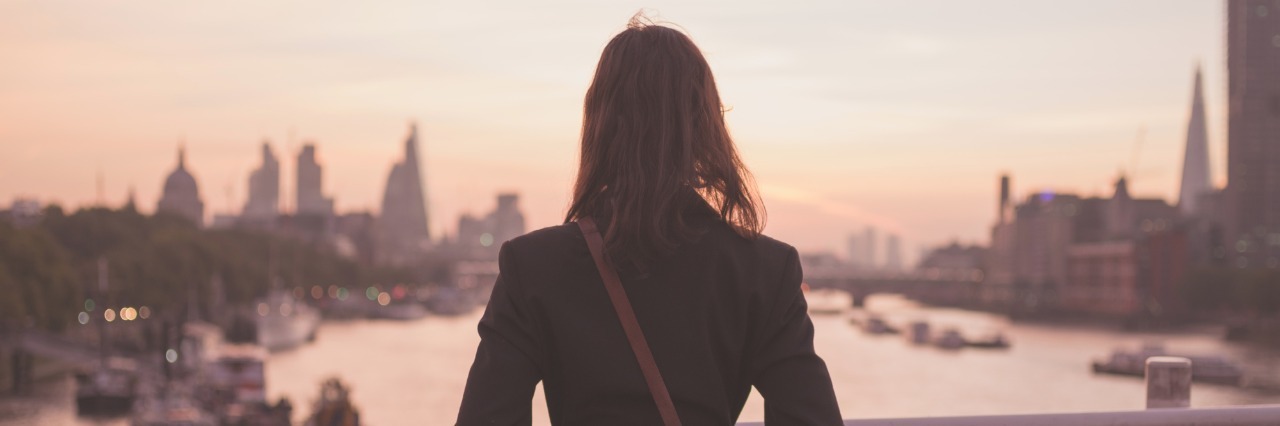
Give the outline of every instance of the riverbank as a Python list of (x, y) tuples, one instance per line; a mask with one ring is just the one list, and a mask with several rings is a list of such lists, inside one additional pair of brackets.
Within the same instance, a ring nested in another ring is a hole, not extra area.
[(1280, 349), (1280, 318), (1262, 318), (1240, 319), (1221, 314), (1184, 315), (1172, 316), (1100, 316), (1074, 312), (1050, 310), (1033, 311), (1017, 311), (1002, 306), (998, 307), (985, 305), (943, 305), (920, 304), (940, 309), (954, 309), (980, 312), (1006, 317), (1013, 323), (1034, 325), (1079, 327), (1102, 330), (1128, 332), (1171, 333), (1204, 333), (1217, 335), (1225, 341), (1253, 345), (1270, 349)]
[(1256, 319), (1232, 322), (1227, 325), (1224, 334), (1224, 338), (1230, 341), (1254, 344), (1274, 348), (1280, 348), (1280, 317), (1270, 319)]
[[(73, 367), (64, 363), (34, 355), (32, 367), (33, 375), (32, 379), (37, 387), (43, 382), (59, 379), (73, 372)], [(13, 347), (0, 347), (0, 360), (3, 360), (4, 366), (0, 370), (0, 394), (8, 395), (13, 393), (14, 387), (14, 372), (12, 367)]]

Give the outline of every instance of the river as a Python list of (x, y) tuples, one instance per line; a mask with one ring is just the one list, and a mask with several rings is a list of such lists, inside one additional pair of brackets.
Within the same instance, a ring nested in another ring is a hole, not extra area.
[[(1014, 345), (1008, 350), (969, 349), (949, 351), (909, 344), (902, 336), (865, 334), (848, 322), (848, 314), (814, 315), (816, 349), (827, 361), (844, 417), (859, 418), (1127, 410), (1143, 408), (1145, 385), (1139, 378), (1097, 375), (1090, 372), (1089, 361), (1119, 347), (1135, 347), (1145, 341), (1162, 341), (1169, 350), (1219, 354), (1241, 361), (1248, 373), (1280, 376), (1280, 352), (1221, 342), (1212, 330), (1172, 333), (1128, 333), (1100, 327), (1010, 323), (998, 316), (962, 310), (922, 307), (896, 297), (869, 298), (867, 310), (878, 312), (891, 321), (928, 320), (936, 328), (950, 326), (962, 328), (1002, 327)], [(294, 402), (296, 419), (305, 416), (323, 378), (339, 376), (353, 387), (352, 397), (368, 425), (445, 425), (453, 422), (478, 338), (474, 328), (480, 312), (458, 317), (432, 317), (406, 322), (364, 320), (323, 323), (316, 343), (269, 357), (266, 382), (270, 399), (287, 396)], [(73, 384), (69, 378), (43, 382), (33, 396), (0, 398), (0, 425), (125, 425), (127, 421), (76, 419), (72, 402)], [(1280, 393), (1196, 383), (1192, 391), (1193, 407), (1280, 403)], [(739, 419), (746, 421), (763, 419), (763, 401), (754, 392)], [(547, 424), (546, 409), (540, 390), (533, 401), (534, 424)]]

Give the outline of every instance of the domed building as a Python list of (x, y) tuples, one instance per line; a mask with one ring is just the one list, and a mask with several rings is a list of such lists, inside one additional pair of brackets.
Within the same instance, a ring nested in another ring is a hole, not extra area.
[(203, 226), (204, 205), (199, 195), (198, 185), (195, 179), (185, 168), (185, 150), (180, 148), (178, 154), (178, 166), (165, 180), (162, 196), (159, 201), (156, 212), (166, 212), (175, 213), (189, 219), (198, 226)]

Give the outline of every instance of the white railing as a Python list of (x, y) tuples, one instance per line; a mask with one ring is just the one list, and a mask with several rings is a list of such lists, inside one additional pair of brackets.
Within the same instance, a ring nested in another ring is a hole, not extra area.
[[(1260, 405), (1206, 408), (1189, 408), (1191, 381), (1191, 364), (1188, 359), (1175, 357), (1151, 357), (1146, 363), (1147, 411), (1064, 413), (1011, 415), (844, 420), (844, 426), (1018, 426), (1025, 425), (1048, 426), (1148, 426), (1185, 425), (1208, 426), (1280, 426), (1280, 405)], [(763, 426), (764, 422), (743, 422), (738, 426)]]

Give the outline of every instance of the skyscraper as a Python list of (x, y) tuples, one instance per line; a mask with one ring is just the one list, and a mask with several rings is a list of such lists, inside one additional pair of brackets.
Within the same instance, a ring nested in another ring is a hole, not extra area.
[(250, 174), (248, 198), (241, 214), (241, 220), (269, 225), (274, 222), (278, 214), (280, 187), (279, 171), (280, 165), (268, 142), (264, 141), (262, 145), (262, 164)]
[(997, 218), (997, 224), (1005, 223), (1009, 220), (1012, 212), (1010, 175), (1004, 174), (1000, 178), (1000, 187)]
[(846, 245), (848, 256), (848, 260), (850, 265), (856, 268), (861, 268), (866, 266), (862, 264), (863, 254), (863, 243), (859, 235), (855, 233), (848, 236)]
[(876, 249), (878, 244), (875, 227), (868, 226), (865, 230), (862, 238), (864, 247), (862, 263), (868, 268), (876, 268), (878, 260)]
[(322, 190), (322, 167), (317, 163), (314, 144), (309, 143), (303, 146), (302, 151), (298, 154), (296, 166), (296, 213), (300, 215), (324, 217), (329, 217), (333, 215), (333, 200), (324, 196)]
[(518, 194), (512, 193), (498, 194), (497, 203), (497, 208), (491, 215), (493, 223), (495, 240), (499, 242), (505, 242), (525, 234), (525, 219), (523, 213), (519, 210), (518, 203)]
[(868, 226), (862, 233), (851, 235), (848, 240), (849, 259), (852, 266), (861, 269), (875, 269), (878, 265), (875, 251), (877, 244), (875, 227)]
[(166, 178), (162, 195), (157, 206), (157, 212), (163, 212), (174, 213), (187, 218), (197, 226), (203, 226), (204, 205), (199, 194), (198, 184), (192, 175), (185, 168), (185, 148), (179, 148), (178, 155), (178, 163), (176, 169)]
[(890, 234), (886, 236), (885, 249), (885, 269), (892, 271), (899, 271), (903, 270), (903, 264), (900, 237), (896, 234)]
[(384, 248), (388, 250), (386, 259), (395, 262), (397, 258), (402, 258), (422, 249), (429, 243), (430, 234), (428, 230), (425, 198), (418, 158), (418, 149), (416, 124), (411, 124), (410, 132), (405, 142), (405, 151), (404, 158), (393, 166), (387, 181), (379, 223)]
[(1197, 203), (1201, 196), (1212, 190), (1210, 179), (1210, 165), (1208, 157), (1208, 145), (1201, 72), (1198, 65), (1194, 77), (1193, 97), (1186, 138), (1184, 158), (1178, 202), (1178, 207), (1184, 215), (1192, 215), (1200, 212)]
[(1280, 267), (1280, 202), (1280, 7), (1274, 0), (1240, 0), (1225, 2), (1227, 10), (1228, 126), (1227, 248), (1237, 253), (1233, 262), (1240, 267), (1265, 266)]
[(492, 249), (492, 253), (496, 253), (498, 248), (505, 242), (515, 238), (525, 233), (525, 218), (518, 205), (518, 195), (513, 193), (502, 193), (497, 196), (497, 208), (482, 219), (469, 215), (464, 215), (460, 218), (457, 237), (459, 245), (465, 247), (484, 247)]

